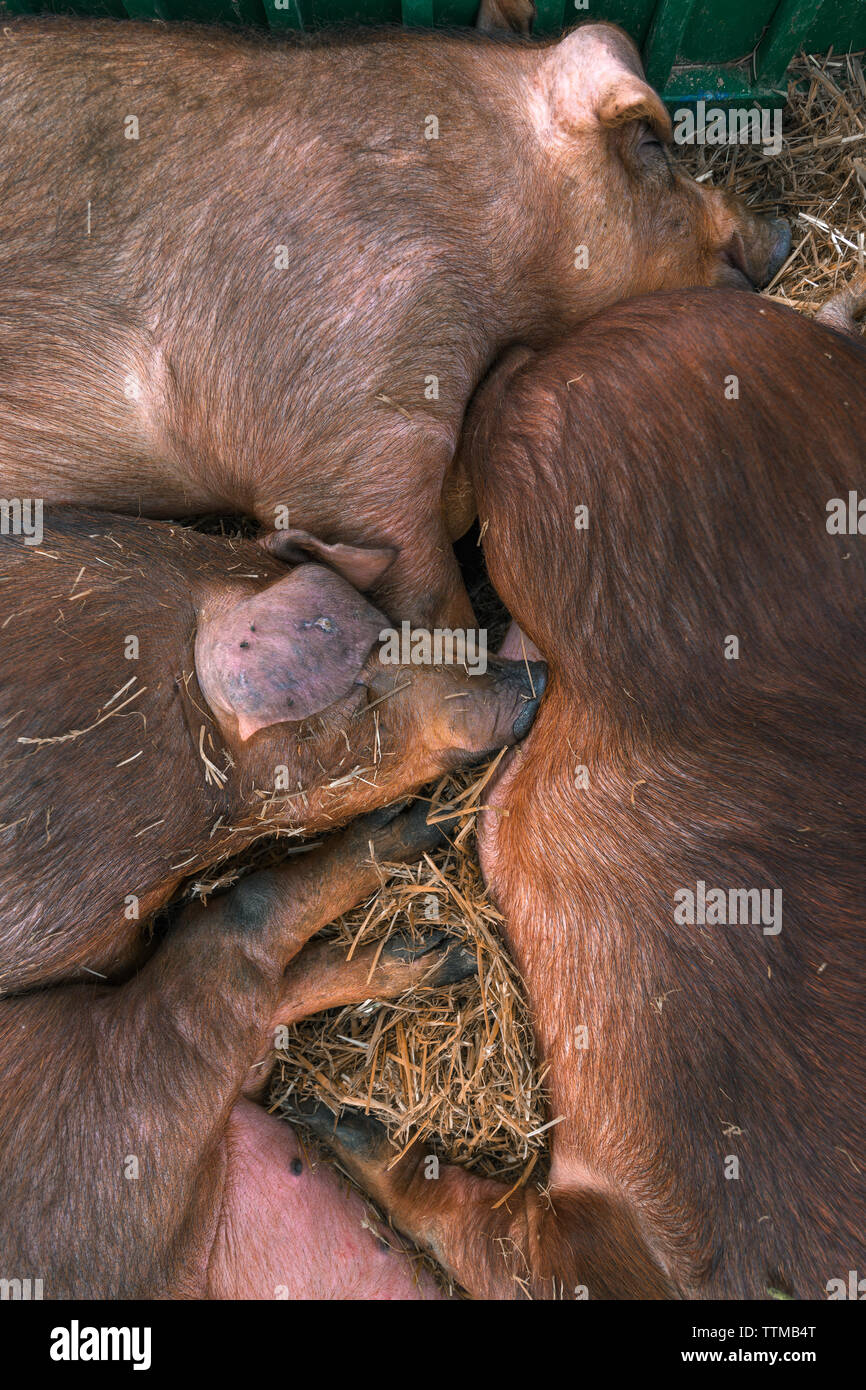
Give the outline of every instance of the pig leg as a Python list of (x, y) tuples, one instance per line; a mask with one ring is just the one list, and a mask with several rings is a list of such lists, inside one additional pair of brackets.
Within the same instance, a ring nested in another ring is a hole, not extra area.
[(382, 948), (378, 943), (365, 948), (347, 961), (345, 948), (330, 942), (313, 944), (307, 947), (286, 973), (284, 988), (276, 1016), (277, 1024), (295, 1023), (325, 1009), (363, 1003), (367, 999), (383, 1000), (395, 998), (414, 986), (437, 988), (468, 978), (476, 972), (478, 962), (472, 953), (437, 929), (416, 940), (402, 933), (391, 937)]
[(475, 26), (479, 31), (497, 34), (509, 33), (530, 36), (536, 13), (535, 0), (481, 0)]
[[(401, 932), (391, 937), (383, 944), (375, 943), (357, 952), (348, 961), (345, 946), (332, 942), (310, 943), (286, 971), (282, 994), (272, 1022), (272, 1035), (280, 1026), (294, 1023), (327, 1009), (362, 1003), (368, 999), (383, 1000), (395, 998), (413, 987), (438, 988), (466, 979), (477, 972), (476, 956), (440, 930), (434, 930), (419, 938)], [(245, 1097), (259, 1099), (268, 1086), (272, 1048), (267, 1055), (254, 1065), (244, 1091)]]
[(676, 1297), (676, 1292), (645, 1240), (633, 1207), (623, 1196), (602, 1185), (550, 1189), (545, 1195), (533, 1185), (514, 1189), (450, 1165), (435, 1166), (427, 1145), (418, 1142), (396, 1163), (383, 1126), (371, 1117), (348, 1110), (335, 1117), (325, 1105), (300, 1102), (296, 1108), (296, 1117), (334, 1150), (342, 1165), (376, 1201), (396, 1227), (434, 1255), (444, 1269), (474, 1297), (486, 1299), (657, 1298)]
[[(373, 1272), (371, 1297), (419, 1297), (403, 1256), (384, 1268), (376, 1240), (343, 1204), (323, 1246), (304, 1251), (298, 1241), (315, 1228), (311, 1209), (329, 1193), (334, 1204), (340, 1191), (322, 1175), (286, 1186), (297, 1156), (289, 1128), (273, 1118), (261, 1153), (262, 1124), (240, 1094), (251, 1064), (260, 1055), (282, 994), (285, 967), (309, 937), (379, 884), (375, 860), (411, 860), (441, 841), (439, 829), (426, 826), (426, 807), (421, 803), (406, 814), (376, 813), (357, 822), (333, 842), (283, 868), (251, 875), (210, 907), (190, 906), (144, 968), (131, 980), (117, 987), (72, 985), (0, 1000), (0, 1049), (4, 1094), (0, 1138), (0, 1207), (5, 1213), (0, 1242), (0, 1266), (41, 1276), (48, 1297), (252, 1296), (305, 1287), (307, 1272), (339, 1298)], [(279, 1197), (294, 1197), (298, 1222), (277, 1198), (262, 1210), (268, 1174)], [(347, 1226), (353, 1233), (351, 1268), (337, 1257)]]

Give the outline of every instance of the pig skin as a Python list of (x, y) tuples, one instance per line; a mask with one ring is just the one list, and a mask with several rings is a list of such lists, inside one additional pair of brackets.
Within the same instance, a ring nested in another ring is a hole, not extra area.
[[(500, 350), (519, 338), (540, 346), (609, 302), (644, 291), (685, 284), (764, 283), (787, 247), (780, 226), (757, 219), (728, 194), (697, 184), (676, 171), (663, 147), (671, 125), (661, 100), (643, 80), (636, 48), (615, 25), (586, 24), (556, 43), (405, 32), (295, 40), (177, 26), (40, 17), (6, 19), (0, 56), (0, 470), (5, 493), (153, 516), (242, 512), (273, 528), (279, 513), (327, 540), (393, 546), (398, 558), (373, 595), (377, 604), (420, 624), (469, 627), (472, 613), (449, 543), (475, 515), (471, 486), (456, 451), (466, 402)], [(123, 136), (128, 113), (139, 120), (139, 139)], [(439, 120), (438, 139), (425, 138), (431, 113)]]

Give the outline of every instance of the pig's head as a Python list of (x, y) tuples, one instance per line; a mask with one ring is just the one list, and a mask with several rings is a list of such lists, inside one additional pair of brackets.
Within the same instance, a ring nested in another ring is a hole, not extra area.
[[(694, 286), (761, 287), (771, 279), (789, 252), (790, 232), (786, 222), (755, 217), (733, 195), (701, 185), (676, 169), (668, 148), (672, 134), (670, 117), (660, 97), (645, 81), (637, 49), (625, 32), (610, 24), (587, 24), (543, 50), (533, 91), (532, 122), (556, 181), (554, 196), (560, 211), (555, 256), (564, 316), (578, 320), (618, 299), (661, 289)], [(568, 262), (562, 265), (563, 239)]]
[(269, 817), (317, 831), (410, 793), (434, 777), (516, 742), (530, 727), (545, 680), (544, 665), (475, 657), (461, 665), (414, 661), (401, 632), (361, 592), (381, 579), (394, 552), (342, 545), (328, 546), (303, 532), (285, 532), (266, 539), (267, 548), (295, 566), (264, 588), (227, 588), (200, 616), (195, 648), (197, 683), (232, 754), (243, 796), (259, 809), (266, 799)]

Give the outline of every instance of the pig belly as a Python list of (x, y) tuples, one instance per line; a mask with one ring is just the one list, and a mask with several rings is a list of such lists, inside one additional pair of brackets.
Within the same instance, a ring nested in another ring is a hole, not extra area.
[(313, 1169), (290, 1127), (247, 1100), (240, 1100), (232, 1111), (226, 1133), (227, 1166), (220, 1226), (208, 1264), (206, 1296), (219, 1299), (432, 1300), (444, 1297), (428, 1274), (402, 1252), (385, 1248), (364, 1223), (371, 1219), (364, 1203), (331, 1168)]

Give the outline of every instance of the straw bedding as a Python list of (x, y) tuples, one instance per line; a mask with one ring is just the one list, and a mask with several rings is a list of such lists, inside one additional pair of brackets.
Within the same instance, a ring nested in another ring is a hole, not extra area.
[(792, 227), (792, 252), (765, 294), (810, 316), (866, 266), (866, 76), (863, 55), (802, 55), (788, 70), (788, 103), (782, 114), (783, 148), (778, 156), (765, 156), (752, 146), (687, 148), (682, 164), (695, 178), (735, 190), (757, 213), (787, 217)]

